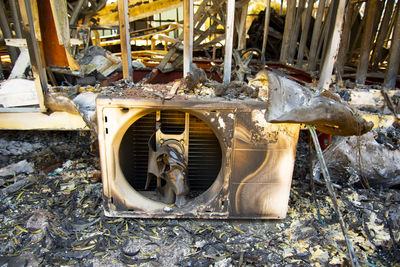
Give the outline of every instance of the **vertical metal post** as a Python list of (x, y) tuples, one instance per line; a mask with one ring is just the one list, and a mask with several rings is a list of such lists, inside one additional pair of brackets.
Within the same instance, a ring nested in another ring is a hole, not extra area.
[(132, 60), (131, 55), (130, 35), (129, 30), (129, 17), (128, 0), (118, 0), (119, 27), (120, 29), (121, 51), (122, 58), (123, 74), (123, 79), (133, 80)]
[(321, 90), (321, 88), (325, 89), (329, 89), (330, 82), (333, 69), (335, 63), (339, 48), (342, 30), (343, 21), (345, 10), (346, 4), (346, 0), (340, 0), (339, 3), (336, 17), (335, 22), (334, 29), (331, 41), (329, 44), (328, 51), (324, 60), (324, 64), (322, 69), (318, 86)]
[(271, 0), (267, 0), (266, 3), (265, 15), (264, 26), (262, 50), (262, 53), (265, 55), (267, 43), (268, 37), (269, 24), (270, 18), (270, 8)]
[(224, 74), (223, 81), (224, 85), (228, 85), (230, 83), (231, 75), (232, 54), (233, 42), (234, 19), (235, 11), (235, 0), (227, 0), (226, 24), (225, 31), (225, 47), (224, 68)]
[(184, 0), (184, 63), (183, 76), (185, 77), (192, 71), (192, 67), (193, 45), (193, 0)]

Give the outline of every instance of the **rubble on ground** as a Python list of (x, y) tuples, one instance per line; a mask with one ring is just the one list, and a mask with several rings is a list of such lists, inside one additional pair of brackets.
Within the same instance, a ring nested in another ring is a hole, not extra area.
[[(43, 132), (1, 131), (0, 139), (13, 144), (15, 149), (9, 154), (6, 142), (0, 142), (0, 168), (25, 160), (34, 163), (34, 174), (17, 173), (0, 186), (0, 264), (36, 266), (43, 265), (75, 265), (94, 266), (103, 265), (124, 266), (128, 265), (163, 266), (266, 266), (299, 265), (312, 266), (349, 264), (346, 257), (346, 245), (326, 189), (317, 183), (314, 196), (306, 178), (308, 162), (306, 135), (301, 135), (287, 217), (282, 220), (223, 220), (165, 220), (110, 218), (104, 216), (102, 204), (102, 188), (98, 155), (89, 150), (88, 134), (81, 135), (77, 132)], [(398, 189), (381, 188), (361, 189), (355, 184), (343, 184), (337, 195), (347, 228), (357, 256), (362, 265), (377, 266), (395, 265), (400, 260), (397, 252), (400, 238), (400, 193)], [(30, 178), (31, 183), (16, 191), (6, 191), (15, 184)], [(339, 174), (331, 173), (333, 179)]]
[[(325, 150), (323, 154), (328, 166), (329, 171), (333, 176), (338, 178), (335, 182), (341, 184), (351, 184), (360, 183), (367, 187), (369, 185), (377, 187), (392, 187), (400, 184), (400, 155), (399, 151), (396, 147), (399, 141), (400, 131), (392, 126), (387, 129), (368, 133), (361, 136), (341, 137), (336, 137), (334, 142)], [(320, 166), (317, 162), (314, 174), (317, 178), (321, 176)]]

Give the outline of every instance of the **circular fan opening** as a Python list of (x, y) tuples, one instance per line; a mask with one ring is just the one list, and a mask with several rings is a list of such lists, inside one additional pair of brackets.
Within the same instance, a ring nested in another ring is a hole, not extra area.
[[(131, 186), (137, 191), (148, 198), (158, 201), (162, 201), (156, 189), (156, 179), (152, 179), (147, 189), (145, 190), (148, 170), (149, 140), (156, 131), (157, 124), (156, 119), (156, 112), (152, 112), (135, 121), (128, 129), (124, 135), (120, 144), (119, 155), (121, 169), (125, 177)], [(190, 113), (189, 118), (189, 138), (188, 161), (188, 182), (190, 191), (187, 197), (188, 200), (192, 199), (204, 192), (212, 185), (217, 177), (221, 167), (221, 148), (216, 136), (210, 127), (203, 121)], [(181, 134), (185, 129), (185, 113), (180, 111), (170, 110), (162, 110), (160, 113), (160, 124), (162, 133), (167, 134)]]

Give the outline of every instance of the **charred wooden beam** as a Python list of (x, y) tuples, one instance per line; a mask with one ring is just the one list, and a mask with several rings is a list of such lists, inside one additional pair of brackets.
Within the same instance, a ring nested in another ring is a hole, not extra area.
[(69, 23), (71, 25), (75, 25), (78, 20), (78, 17), (82, 8), (82, 7), (86, 0), (80, 0), (76, 2), (73, 12), (70, 18)]
[(351, 30), (352, 22), (352, 17), (354, 13), (355, 15), (355, 5), (350, 2), (349, 2), (347, 6), (346, 14), (345, 14), (343, 30), (341, 41), (341, 43), (338, 54), (338, 58), (336, 64), (336, 70), (340, 83), (343, 76), (344, 70), (344, 66), (347, 60), (347, 54), (349, 46)]
[[(6, 9), (3, 0), (0, 0), (0, 24), (1, 30), (3, 34), (4, 38), (10, 39), (13, 38), (13, 37), (8, 19), (7, 18)], [(13, 64), (15, 63), (18, 57), (18, 52), (17, 48), (13, 47), (7, 47), (7, 50), (10, 56), (11, 60)]]
[(271, 6), (271, 0), (267, 0), (266, 3), (265, 15), (263, 36), (262, 53), (265, 55), (267, 43), (268, 35), (268, 31), (270, 18)]
[(12, 13), (14, 23), (15, 37), (18, 38), (22, 38), (22, 29), (20, 17), (19, 11), (18, 2), (14, 0), (10, 1), (9, 2)]
[(308, 71), (312, 71), (315, 70), (317, 61), (317, 53), (318, 41), (320, 37), (321, 28), (323, 15), (325, 7), (325, 1), (327, 0), (320, 0), (319, 2), (316, 19), (313, 30), (312, 39), (310, 48), (310, 52), (308, 64)]
[(305, 6), (306, 0), (300, 0), (299, 5), (297, 8), (296, 13), (295, 21), (293, 27), (291, 36), (290, 40), (288, 56), (288, 63), (292, 64), (294, 59), (296, 50), (298, 37), (300, 29), (302, 19), (302, 14), (304, 10)]
[(230, 83), (231, 75), (232, 54), (233, 42), (234, 19), (235, 7), (235, 1), (233, 0), (228, 0), (227, 3), (226, 15), (225, 38), (225, 46), (224, 67), (224, 74), (223, 81), (226, 86)]
[(327, 53), (328, 48), (331, 42), (332, 38), (331, 39), (334, 29), (334, 28), (338, 6), (338, 1), (331, 1), (330, 6), (329, 4), (328, 15), (324, 21), (323, 34), (323, 39), (321, 36), (320, 44), (317, 51), (318, 51), (318, 55), (320, 55), (321, 60), (321, 64), (319, 68), (321, 71), (323, 66), (323, 61)]
[(283, 37), (281, 51), (280, 56), (280, 60), (282, 63), (286, 63), (288, 59), (288, 55), (289, 51), (291, 34), (293, 25), (294, 23), (296, 7), (296, 0), (288, 0), (287, 3), (287, 10), (285, 20), (285, 24)]
[(346, 5), (346, 0), (340, 0), (338, 6), (335, 22), (334, 29), (331, 41), (329, 44), (328, 50), (324, 61), (322, 69), (318, 86), (320, 88), (329, 89), (329, 85), (331, 80), (332, 71), (335, 63), (336, 58), (339, 48), (342, 31), (343, 19), (344, 14)]
[[(151, 16), (166, 11), (178, 8), (183, 5), (183, 0), (158, 0), (156, 1), (152, 1), (144, 2), (138, 5), (131, 5), (129, 8), (129, 20), (130, 22)], [(117, 7), (110, 4), (105, 8), (97, 13), (97, 16), (94, 17), (95, 20), (99, 19), (99, 25), (104, 26), (118, 26), (118, 16)]]
[(304, 52), (306, 45), (309, 29), (310, 24), (312, 16), (312, 12), (314, 7), (314, 4), (315, 0), (309, 0), (308, 2), (308, 6), (306, 12), (306, 16), (304, 26), (303, 28), (298, 51), (296, 67), (301, 68), (302, 66), (304, 56)]
[[(395, 25), (392, 42), (391, 46), (390, 51), (388, 66), (384, 83), (384, 87), (389, 89), (394, 88), (395, 88), (396, 78), (398, 74), (399, 67), (400, 61), (400, 12), (397, 12), (396, 22)], [(398, 2), (396, 6), (400, 6), (400, 2)]]
[(184, 57), (183, 76), (185, 77), (191, 72), (192, 68), (193, 46), (193, 0), (184, 0)]
[[(247, 35), (246, 28), (246, 21), (248, 10), (248, 3), (246, 3), (241, 9), (240, 19), (239, 23), (238, 40), (238, 48), (239, 50), (247, 48), (246, 47), (246, 33)], [(269, 1), (271, 0), (266, 0)]]
[(366, 13), (366, 22), (363, 36), (361, 45), (360, 58), (357, 70), (357, 74), (356, 83), (360, 84), (364, 84), (365, 82), (369, 64), (369, 59), (371, 47), (371, 40), (373, 35), (373, 31), (375, 12), (377, 5), (378, 0), (371, 0), (367, 2)]
[(394, 4), (395, 0), (387, 0), (385, 9), (383, 17), (380, 28), (379, 27), (378, 35), (375, 48), (372, 56), (373, 62), (373, 70), (377, 70), (379, 63), (381, 59), (384, 46), (385, 39), (389, 29), (390, 21), (391, 16), (392, 16)]
[(131, 49), (130, 41), (129, 26), (129, 17), (128, 0), (118, 0), (119, 27), (120, 27), (121, 50), (122, 55), (123, 77), (124, 79), (133, 80), (133, 72), (132, 68)]
[[(27, 41), (31, 63), (32, 72), (34, 77), (35, 86), (38, 98), (39, 105), (42, 112), (46, 112), (46, 108), (44, 104), (44, 94), (47, 90), (47, 80), (46, 71), (43, 63), (38, 40), (37, 39), (37, 33), (41, 34), (40, 33), (40, 29), (36, 29), (39, 21), (37, 11), (37, 6), (32, 6), (30, 0), (19, 0), (19, 4), (23, 23), (23, 34)], [(33, 2), (34, 5), (37, 2)], [(36, 23), (33, 23), (35, 19)]]
[[(364, 16), (360, 24), (358, 25), (357, 32), (353, 41), (349, 52), (348, 53), (348, 54), (351, 60), (352, 56), (353, 58), (354, 52), (359, 44), (360, 43), (360, 39), (363, 31), (365, 27), (366, 21), (366, 16)], [(355, 19), (358, 16), (354, 16)], [(360, 6), (360, 10), (361, 8), (363, 6)]]

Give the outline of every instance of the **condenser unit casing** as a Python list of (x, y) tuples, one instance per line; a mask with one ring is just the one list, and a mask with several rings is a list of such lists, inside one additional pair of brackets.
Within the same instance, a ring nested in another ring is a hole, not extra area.
[[(281, 219), (286, 217), (299, 130), (299, 124), (282, 124), (268, 123), (265, 118), (268, 111), (266, 103), (258, 100), (228, 100), (221, 98), (203, 98), (175, 99), (167, 101), (143, 98), (99, 97), (97, 101), (98, 131), (104, 194), (104, 208), (106, 216), (148, 218), (211, 218), (215, 219), (234, 218), (244, 218)], [(159, 201), (153, 185), (145, 189), (148, 161), (148, 142), (161, 123), (161, 131), (177, 135), (188, 122), (188, 182), (190, 190), (185, 204), (180, 207)]]

